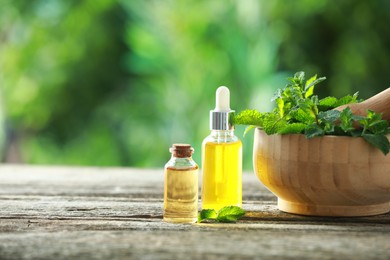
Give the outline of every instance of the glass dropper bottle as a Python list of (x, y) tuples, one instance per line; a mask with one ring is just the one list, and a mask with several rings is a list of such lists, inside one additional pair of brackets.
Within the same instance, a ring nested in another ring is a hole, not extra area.
[(202, 185), (202, 209), (211, 209), (218, 210), (226, 206), (242, 206), (242, 144), (238, 137), (234, 135), (234, 126), (231, 122), (235, 111), (230, 109), (230, 93), (227, 87), (222, 86), (217, 89), (216, 94), (216, 106), (214, 110), (210, 111), (210, 128), (211, 132), (209, 136), (204, 139), (202, 147), (202, 168), (203, 172)]

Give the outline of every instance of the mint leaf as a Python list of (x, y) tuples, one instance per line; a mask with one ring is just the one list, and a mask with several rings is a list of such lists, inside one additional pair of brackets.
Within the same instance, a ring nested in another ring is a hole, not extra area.
[(334, 97), (330, 96), (325, 98), (324, 98), (320, 100), (319, 101), (319, 106), (324, 109), (331, 109), (336, 107), (336, 103), (338, 102), (338, 99)]
[(355, 93), (355, 94), (351, 96), (352, 95), (348, 95), (341, 98), (336, 102), (334, 107), (336, 107), (349, 104), (353, 103), (357, 103), (358, 101), (358, 92)]
[(341, 111), (336, 110), (330, 110), (323, 112), (324, 111), (319, 112), (318, 117), (319, 122), (320, 120), (320, 125), (323, 129), (325, 132), (325, 134), (335, 134), (336, 121), (339, 120)]
[(317, 116), (319, 112), (317, 105), (318, 105), (319, 101), (318, 102), (318, 97), (317, 95), (313, 95), (310, 100), (311, 102), (311, 106), (310, 108), (315, 117), (317, 117)]
[(353, 123), (353, 115), (351, 109), (348, 107), (346, 107), (340, 114), (340, 126), (345, 133), (346, 131), (346, 133), (352, 130), (354, 130)]
[(287, 124), (279, 129), (277, 133), (280, 134), (298, 134), (302, 133), (305, 129), (306, 128), (306, 124), (302, 123), (290, 123), (292, 124)]
[(325, 80), (326, 78), (327, 77), (322, 77), (317, 79), (317, 75), (313, 76), (313, 77), (306, 81), (305, 88), (305, 98), (307, 98), (313, 95), (314, 90), (314, 86), (319, 83)]
[(333, 123), (334, 122), (340, 117), (340, 114), (341, 112), (337, 110), (330, 110), (323, 112), (324, 111), (319, 112), (318, 117), (319, 119), (324, 121)]
[(282, 89), (278, 89), (275, 93), (272, 99), (271, 98), (271, 102), (273, 102), (277, 99), (282, 97)]
[(388, 121), (384, 120), (380, 120), (380, 121), (375, 122), (369, 125), (369, 128), (368, 128), (371, 133), (381, 135), (386, 135), (388, 132), (388, 125), (389, 125)]
[(307, 126), (305, 130), (305, 134), (306, 138), (310, 139), (311, 138), (318, 136), (323, 136), (325, 133), (323, 129), (319, 126), (317, 124), (313, 124), (308, 126)]
[(213, 209), (203, 209), (198, 215), (198, 223), (209, 222), (216, 222), (231, 223), (235, 222), (245, 215), (246, 212), (244, 210), (237, 206), (228, 206), (221, 208), (218, 212), (218, 213)]
[(304, 88), (305, 94), (305, 98), (307, 98), (311, 96), (312, 94), (313, 96), (314, 90), (314, 84), (311, 84), (317, 79), (317, 75), (314, 75), (314, 76), (310, 78), (310, 79), (306, 81), (305, 86), (305, 90)]
[(227, 206), (222, 208), (218, 211), (217, 220), (219, 222), (235, 222), (243, 216), (245, 215), (245, 211), (239, 207), (237, 206)]
[(362, 135), (362, 130), (360, 129), (356, 129), (349, 131), (349, 134), (353, 137), (361, 137)]
[(279, 129), (281, 129), (285, 124), (286, 126), (287, 122), (277, 114), (275, 113), (270, 112), (265, 115), (263, 121), (263, 130), (269, 135), (277, 133)]
[(371, 123), (376, 122), (380, 120), (381, 120), (382, 117), (381, 114), (377, 113), (374, 112), (376, 111), (368, 110), (367, 111), (367, 117)]
[(362, 135), (367, 133), (368, 132), (378, 135), (385, 135), (389, 133), (389, 125), (388, 121), (384, 120), (382, 120), (382, 115), (371, 110), (367, 110), (367, 117), (360, 117), (359, 123), (363, 126), (363, 128)]
[(287, 79), (293, 83), (293, 85), (297, 85), (298, 86), (303, 90), (303, 82), (305, 78), (305, 73), (302, 71), (295, 73), (293, 78), (289, 78)]
[(368, 134), (362, 134), (363, 138), (369, 143), (375, 147), (376, 147), (382, 151), (384, 155), (388, 154), (390, 149), (390, 145), (389, 141), (386, 136), (382, 135)]
[(198, 223), (200, 223), (209, 220), (216, 220), (217, 218), (217, 212), (213, 209), (203, 209), (198, 215)]
[(282, 118), (284, 115), (284, 108), (285, 102), (283, 98), (277, 98), (276, 101), (277, 106), (278, 108), (279, 114)]
[(290, 112), (291, 117), (296, 121), (303, 123), (308, 124), (314, 123), (315, 119), (315, 118), (309, 109), (297, 108), (299, 109), (294, 110)]
[(305, 81), (305, 72), (296, 72), (292, 78), (288, 78), (289, 82), (284, 88), (277, 91), (274, 96), (273, 101), (275, 101), (276, 107), (272, 112), (262, 113), (252, 110), (245, 110), (236, 117), (236, 124), (240, 124), (251, 125), (245, 130), (245, 134), (251, 129), (257, 126), (262, 128), (267, 135), (278, 134), (288, 134), (303, 133), (309, 138), (326, 135), (346, 136), (350, 136), (354, 137), (363, 136), (366, 141), (372, 145), (378, 148), (385, 154), (389, 152), (388, 141), (386, 135), (390, 133), (389, 122), (382, 120), (382, 115), (370, 110), (367, 112), (367, 116), (362, 116), (354, 115), (348, 106), (343, 111), (331, 110), (335, 108), (344, 105), (361, 102), (358, 98), (358, 92), (353, 95), (348, 95), (338, 99), (335, 97), (327, 97), (319, 100), (317, 95), (314, 95), (314, 86), (324, 80), (325, 76), (318, 79), (316, 75)]
[(359, 121), (365, 118), (364, 116), (357, 115), (353, 115), (352, 118), (354, 121)]
[(262, 126), (262, 120), (263, 114), (256, 110), (251, 110), (247, 109), (249, 110), (244, 110), (242, 111), (238, 114), (234, 116), (233, 121), (235, 125), (251, 125)]

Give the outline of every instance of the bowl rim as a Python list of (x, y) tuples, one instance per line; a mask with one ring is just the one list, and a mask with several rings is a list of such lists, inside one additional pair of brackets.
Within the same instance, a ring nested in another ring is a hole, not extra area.
[[(302, 136), (309, 140), (316, 138), (321, 138), (325, 139), (329, 138), (330, 139), (334, 138), (341, 139), (351, 139), (356, 140), (360, 139), (365, 140), (361, 138), (363, 137), (361, 136), (355, 136), (357, 137), (351, 136), (347, 136), (329, 135), (317, 136), (310, 139), (308, 138), (303, 134), (275, 134), (269, 135), (260, 127), (256, 127), (255, 130), (263, 133), (268, 136), (282, 136), (280, 137), (287, 136)], [(387, 137), (390, 141), (390, 134), (386, 134)]]

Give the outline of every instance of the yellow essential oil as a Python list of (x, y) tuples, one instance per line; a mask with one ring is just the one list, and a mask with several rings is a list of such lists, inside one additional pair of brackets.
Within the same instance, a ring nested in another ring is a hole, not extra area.
[(242, 206), (242, 142), (236, 138), (237, 140), (230, 142), (210, 142), (210, 140), (206, 139), (203, 144), (202, 163), (203, 170), (202, 191), (202, 209), (213, 209), (218, 210), (225, 206)]
[(194, 150), (190, 145), (184, 144), (174, 144), (170, 150), (172, 154), (171, 158), (165, 166), (164, 171), (164, 205), (163, 220), (167, 222), (178, 223), (193, 223), (197, 221), (198, 207), (198, 166), (192, 159), (192, 154)]
[(189, 169), (181, 170), (167, 168), (165, 171), (165, 178), (164, 221), (178, 223), (193, 223), (197, 221), (198, 205), (198, 169), (197, 167), (191, 170)]

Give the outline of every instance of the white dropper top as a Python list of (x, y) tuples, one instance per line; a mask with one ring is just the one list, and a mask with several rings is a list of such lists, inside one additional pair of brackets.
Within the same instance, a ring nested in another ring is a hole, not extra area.
[(231, 110), (230, 107), (230, 93), (229, 89), (225, 86), (222, 86), (218, 88), (216, 92), (216, 106), (214, 110), (216, 112), (228, 112)]
[(232, 118), (234, 114), (234, 110), (230, 110), (230, 92), (228, 88), (224, 86), (222, 86), (217, 89), (216, 94), (216, 105), (215, 109), (210, 111), (210, 129), (213, 130), (229, 130), (233, 129)]

